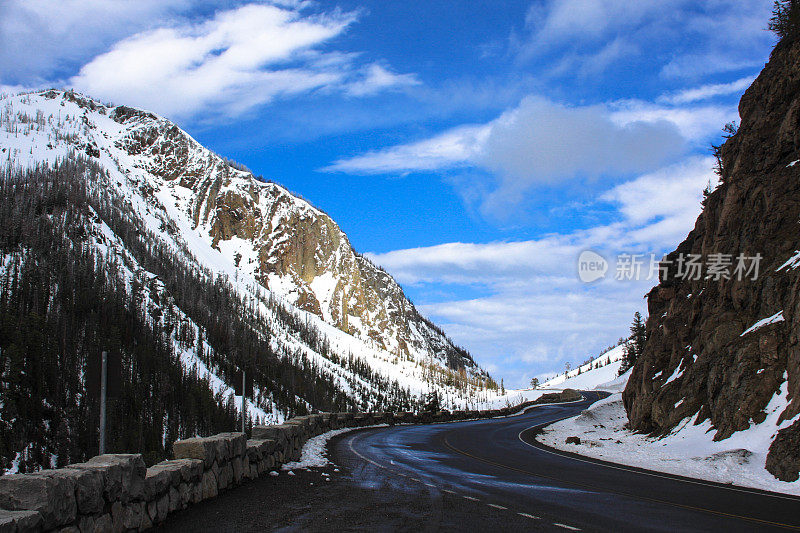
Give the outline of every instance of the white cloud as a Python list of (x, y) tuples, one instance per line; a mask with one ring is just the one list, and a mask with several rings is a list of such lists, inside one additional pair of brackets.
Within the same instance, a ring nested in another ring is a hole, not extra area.
[(470, 125), (456, 128), (426, 140), (368, 153), (348, 159), (338, 160), (323, 170), (338, 171), (360, 174), (393, 173), (404, 173), (414, 171), (440, 170), (461, 165), (473, 164), (491, 129), (489, 125)]
[(712, 0), (702, 5), (700, 14), (688, 10), (687, 15), (675, 24), (672, 31), (680, 31), (684, 34), (685, 48), (682, 53), (675, 54), (670, 61), (663, 66), (660, 74), (666, 78), (696, 78), (703, 75), (737, 71), (745, 69), (751, 70), (763, 68), (765, 58), (764, 50), (770, 50), (774, 42), (774, 36), (765, 29), (771, 13), (772, 2), (765, 1), (749, 2), (730, 2), (722, 0)]
[(5, 0), (2, 4), (0, 22), (0, 78), (7, 83), (30, 84), (46, 79), (66, 68), (75, 67), (87, 56), (99, 53), (111, 43), (132, 33), (146, 29), (155, 21), (172, 18), (185, 11), (190, 3), (186, 0), (107, 0), (100, 2), (89, 0)]
[(213, 19), (199, 23), (159, 29), (136, 34), (114, 45), (112, 49), (86, 64), (71, 81), (71, 85), (96, 97), (122, 101), (169, 115), (186, 115), (217, 105), (226, 107), (225, 112), (241, 112), (254, 105), (267, 102), (280, 95), (298, 93), (340, 82), (345, 74), (335, 69), (319, 71), (291, 63), (300, 59), (303, 52), (340, 34), (354, 19), (352, 13), (304, 18), (296, 12), (269, 5), (247, 5), (236, 9), (218, 13)]
[(667, 113), (656, 114), (653, 110), (640, 108), (626, 110), (627, 114), (602, 105), (575, 107), (561, 105), (539, 97), (527, 97), (518, 106), (485, 125), (460, 126), (426, 140), (398, 146), (335, 162), (325, 170), (365, 173), (408, 172), (442, 169), (465, 164), (475, 165), (527, 183), (548, 183), (581, 175), (596, 176), (611, 172), (634, 172), (654, 167), (680, 151), (682, 143), (677, 127), (680, 122)]
[(651, 170), (683, 152), (684, 142), (674, 124), (662, 117), (622, 122), (615, 122), (606, 105), (570, 107), (537, 97), (528, 97), (515, 109), (505, 113), (492, 123), (490, 132), (478, 153), (475, 163), (498, 176), (499, 185), (485, 201), (484, 209), (497, 213), (521, 201), (525, 192), (535, 185), (553, 183), (578, 177), (586, 179), (612, 174), (626, 174)]
[(399, 88), (420, 85), (421, 83), (414, 74), (398, 74), (394, 73), (377, 63), (373, 63), (365, 68), (363, 78), (350, 84), (347, 89), (349, 93), (355, 96), (365, 96), (372, 95), (387, 89), (394, 88)]
[(625, 0), (554, 0), (549, 2), (532, 4), (525, 21), (533, 34), (531, 48), (551, 46), (562, 43), (573, 43), (580, 40), (598, 41), (617, 29), (634, 27), (657, 14), (661, 15), (664, 9), (669, 9), (669, 4), (678, 4), (686, 2), (665, 0), (657, 4), (650, 2), (632, 2)]
[[(738, 117), (736, 108), (710, 105), (686, 107), (667, 106), (638, 101), (626, 101), (586, 106), (566, 106), (538, 97), (527, 97), (516, 107), (487, 124), (461, 126), (424, 140), (396, 146), (337, 161), (323, 170), (362, 174), (407, 173), (474, 167), (491, 173), (497, 178), (494, 189), (482, 183), (482, 210), (496, 217), (522, 201), (526, 192), (537, 185), (550, 184), (577, 178), (590, 179), (608, 175), (632, 174), (654, 170), (682, 153), (686, 145), (703, 145), (719, 134), (720, 125)], [(473, 189), (468, 182), (460, 187)]]
[[(565, 360), (581, 361), (624, 334), (634, 311), (644, 311), (643, 296), (656, 281), (644, 279), (637, 282), (613, 280), (616, 254), (622, 252), (660, 255), (674, 248), (693, 226), (700, 209), (702, 191), (708, 183), (716, 181), (711, 157), (694, 157), (616, 186), (597, 197), (596, 203), (614, 206), (614, 219), (605, 224), (518, 242), (452, 243), (367, 255), (403, 283), (421, 287), (482, 287), (489, 295), (471, 299), (445, 298), (420, 305), (421, 310), (442, 325), (457, 342), (467, 346), (482, 364), (496, 365), (521, 375), (532, 368), (545, 369), (561, 366)], [(580, 283), (576, 272), (578, 255), (585, 249), (594, 249), (611, 261), (611, 267), (606, 280), (591, 284)], [(506, 375), (508, 384), (520, 386), (525, 382), (516, 380)], [(644, 277), (651, 273), (645, 265)]]
[[(515, 286), (546, 277), (556, 281), (575, 278), (571, 270), (565, 270), (565, 265), (574, 263), (580, 251), (590, 248), (608, 252), (637, 249), (644, 251), (657, 251), (673, 247), (691, 228), (699, 212), (703, 189), (709, 184), (716, 186), (717, 178), (713, 170), (713, 157), (693, 157), (615, 186), (597, 197), (597, 203), (611, 203), (617, 214), (615, 221), (586, 229), (548, 235), (532, 240), (512, 242), (470, 243), (455, 242), (426, 247), (399, 250), (378, 254), (367, 254), (373, 261), (388, 269), (400, 282), (412, 284), (438, 282), (464, 284), (474, 283), (495, 286)], [(668, 221), (667, 227), (677, 226), (677, 231), (655, 231)]]
[(381, 62), (364, 63), (358, 54), (328, 50), (331, 40), (345, 32), (356, 20), (359, 12), (346, 12), (336, 9), (321, 13), (310, 13), (310, 3), (290, 0), (256, 1), (244, 4), (238, 0), (190, 2), (186, 0), (111, 0), (102, 3), (79, 0), (25, 2), (11, 0), (0, 18), (0, 85), (33, 87), (69, 85), (94, 97), (142, 107), (168, 116), (236, 115), (273, 100), (309, 92), (335, 90), (358, 97), (420, 84), (415, 75), (394, 72)]
[[(661, 63), (661, 74), (666, 77), (684, 78), (756, 67), (763, 61), (763, 52), (773, 38), (764, 29), (770, 14), (771, 2), (732, 2), (728, 0), (709, 0), (702, 2), (691, 0), (663, 0), (656, 2), (632, 2), (628, 0), (546, 0), (532, 4), (526, 18), (527, 36), (516, 40), (520, 60), (526, 61), (557, 50), (561, 52), (560, 65), (550, 74), (563, 75), (598, 73), (615, 61), (633, 53), (645, 55), (657, 66)], [(669, 47), (672, 56), (660, 56), (654, 52), (662, 43)]]
[(679, 132), (684, 139), (696, 145), (703, 145), (719, 135), (722, 125), (738, 118), (738, 111), (735, 105), (708, 105), (681, 107), (665, 106), (637, 100), (615, 102), (612, 106), (611, 118), (616, 124), (625, 125), (642, 122), (646, 123), (664, 121), (671, 123)]
[(666, 103), (679, 105), (712, 98), (717, 96), (730, 95), (734, 94), (739, 95), (751, 85), (755, 77), (748, 76), (729, 83), (715, 84), (709, 84), (694, 88), (683, 90), (671, 95), (665, 95), (658, 100)]
[(679, 241), (693, 225), (699, 211), (699, 192), (708, 186), (716, 187), (719, 179), (712, 169), (714, 162), (712, 157), (695, 157), (685, 161), (643, 176), (631, 181), (621, 184), (601, 195), (601, 199), (616, 204), (630, 231), (629, 240), (635, 243), (646, 243), (659, 248)]

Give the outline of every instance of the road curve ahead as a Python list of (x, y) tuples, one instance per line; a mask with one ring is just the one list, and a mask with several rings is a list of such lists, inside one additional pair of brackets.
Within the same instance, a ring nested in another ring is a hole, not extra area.
[(447, 528), (468, 529), (491, 524), (493, 529), (539, 529), (602, 531), (644, 530), (653, 531), (715, 531), (800, 530), (800, 498), (795, 498), (618, 467), (559, 454), (534, 444), (535, 427), (577, 414), (599, 398), (597, 392), (584, 392), (585, 400), (576, 403), (534, 407), (525, 414), (513, 417), (461, 423), (397, 427), (348, 434), (334, 445), (334, 460), (351, 468), (354, 482), (362, 486), (388, 488), (399, 484), (429, 492), (432, 510), (436, 499), (459, 498), (471, 504), (455, 516), (440, 516), (433, 512), (431, 518)]
[(538, 406), (521, 415), (504, 418), (444, 424), (400, 426), (353, 431), (334, 438), (329, 445), (330, 456), (337, 467), (263, 477), (171, 517), (160, 529), (164, 531), (469, 531), (727, 531), (800, 530), (800, 499), (603, 464), (550, 451), (532, 443), (535, 427), (577, 414), (600, 397), (597, 392), (584, 392), (585, 400), (568, 404)]

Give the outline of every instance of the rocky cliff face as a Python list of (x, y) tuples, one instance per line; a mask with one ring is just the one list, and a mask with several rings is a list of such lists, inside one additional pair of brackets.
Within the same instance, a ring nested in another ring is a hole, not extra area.
[[(715, 430), (714, 439), (719, 441), (759, 423), (770, 424), (771, 445), (766, 466), (778, 479), (796, 481), (800, 465), (800, 268), (800, 137), (800, 43), (779, 43), (766, 67), (740, 100), (741, 126), (721, 147), (722, 184), (707, 198), (705, 208), (685, 241), (668, 256), (669, 270), (648, 296), (647, 346), (633, 371), (623, 396), (632, 429), (664, 435), (682, 422), (698, 424), (710, 420)], [(705, 272), (697, 281), (676, 277), (680, 254), (700, 254), (706, 264), (714, 253), (732, 254), (731, 275), (740, 253), (750, 257), (760, 254), (759, 275), (716, 279)]]

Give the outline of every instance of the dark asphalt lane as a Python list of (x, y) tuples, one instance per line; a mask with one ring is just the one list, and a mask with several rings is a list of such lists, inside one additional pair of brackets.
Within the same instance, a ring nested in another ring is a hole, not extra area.
[(584, 401), (567, 404), (538, 406), (521, 415), (505, 418), (445, 424), (403, 426), (355, 431), (333, 439), (329, 445), (331, 458), (339, 466), (340, 472), (330, 471), (332, 481), (326, 483), (321, 472), (298, 472), (297, 476), (264, 477), (176, 515), (165, 524), (164, 530), (175, 531), (547, 531), (756, 531), (800, 529), (800, 499), (625, 468), (561, 454), (532, 444), (536, 426), (575, 415), (599, 398), (598, 393), (586, 392)]

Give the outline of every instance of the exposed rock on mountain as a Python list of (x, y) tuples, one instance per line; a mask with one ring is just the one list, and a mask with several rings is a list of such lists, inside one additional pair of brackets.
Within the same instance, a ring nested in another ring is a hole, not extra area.
[(116, 107), (109, 116), (122, 127), (113, 138), (114, 147), (132, 157), (136, 166), (159, 178), (151, 183), (157, 193), (171, 195), (174, 206), (191, 220), (193, 230), (198, 231), (244, 274), (251, 275), (265, 287), (294, 306), (314, 314), (343, 331), (365, 340), (372, 340), (377, 347), (401, 356), (420, 360), (431, 357), (454, 368), (476, 368), (468, 353), (458, 349), (418, 313), (392, 278), (353, 250), (346, 236), (330, 217), (276, 184), (258, 180), (248, 172), (233, 168), (227, 161), (204, 149), (176, 126), (151, 114), (124, 107)]
[[(781, 480), (797, 480), (800, 467), (800, 342), (800, 209), (800, 148), (800, 43), (787, 41), (777, 45), (767, 65), (740, 101), (741, 126), (719, 149), (721, 185), (705, 199), (705, 208), (688, 236), (669, 257), (668, 271), (648, 296), (649, 318), (647, 322), (648, 339), (644, 353), (635, 366), (623, 396), (632, 429), (663, 435), (683, 423), (699, 424), (710, 420), (717, 441), (758, 424), (770, 424), (773, 441), (765, 467)], [(706, 266), (718, 254), (730, 254), (730, 280), (705, 270), (700, 279), (678, 278), (679, 258), (698, 253)], [(760, 254), (757, 280), (751, 272), (738, 279), (735, 271), (740, 254), (749, 258)], [(784, 382), (785, 396), (778, 392)]]

